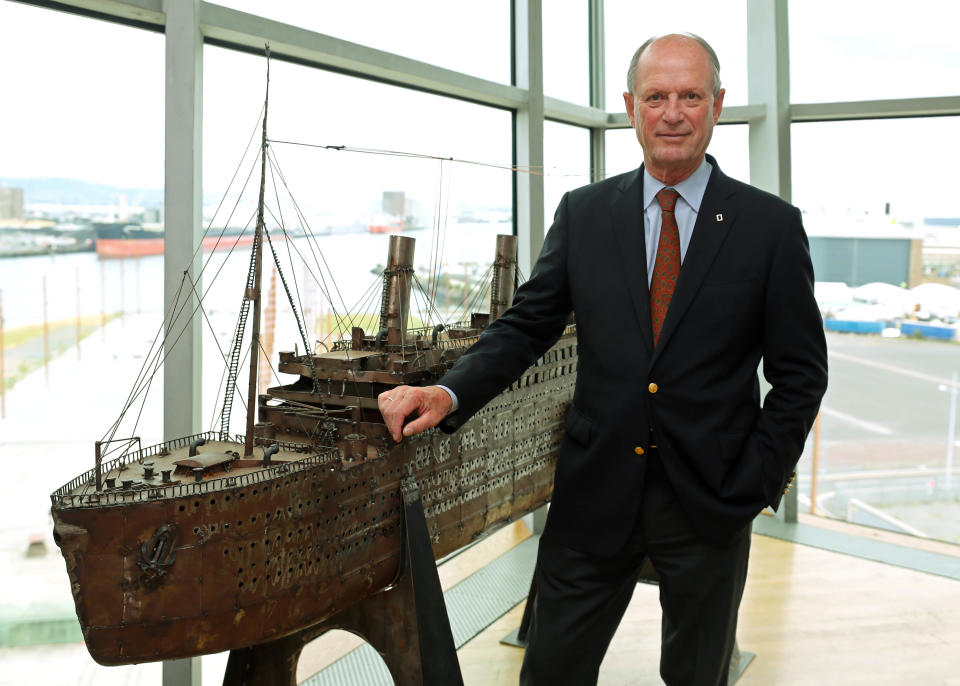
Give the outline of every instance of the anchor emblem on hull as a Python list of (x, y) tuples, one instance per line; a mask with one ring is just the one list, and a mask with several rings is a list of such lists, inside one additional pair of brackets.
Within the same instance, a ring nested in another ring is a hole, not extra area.
[(137, 564), (143, 572), (140, 577), (140, 581), (143, 587), (149, 590), (155, 588), (166, 574), (175, 561), (176, 555), (175, 551), (177, 528), (173, 525), (165, 524), (157, 529), (150, 539), (141, 543), (140, 548), (140, 559)]

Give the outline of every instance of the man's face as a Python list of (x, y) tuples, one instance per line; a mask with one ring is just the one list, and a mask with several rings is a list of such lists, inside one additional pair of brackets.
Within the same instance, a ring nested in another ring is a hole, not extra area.
[(623, 93), (628, 116), (643, 149), (646, 169), (656, 178), (669, 185), (679, 182), (694, 172), (701, 163), (722, 109), (724, 91), (713, 97), (713, 70), (708, 54), (696, 41), (685, 37), (669, 36), (654, 42), (643, 52), (637, 66), (634, 94)]

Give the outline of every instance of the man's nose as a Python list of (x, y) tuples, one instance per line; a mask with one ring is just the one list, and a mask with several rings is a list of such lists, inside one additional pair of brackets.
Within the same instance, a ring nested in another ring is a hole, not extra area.
[(667, 101), (664, 113), (664, 119), (671, 123), (678, 123), (682, 120), (683, 116), (682, 110), (680, 106), (679, 99), (675, 97), (670, 97)]

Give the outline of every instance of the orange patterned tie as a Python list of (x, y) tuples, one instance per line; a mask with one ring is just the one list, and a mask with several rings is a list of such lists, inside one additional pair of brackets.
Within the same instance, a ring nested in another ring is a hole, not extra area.
[(664, 188), (656, 196), (661, 208), (661, 227), (656, 260), (650, 286), (650, 305), (654, 344), (656, 346), (675, 287), (678, 279), (681, 261), (680, 256), (680, 244), (678, 227), (674, 211), (679, 194), (675, 189)]

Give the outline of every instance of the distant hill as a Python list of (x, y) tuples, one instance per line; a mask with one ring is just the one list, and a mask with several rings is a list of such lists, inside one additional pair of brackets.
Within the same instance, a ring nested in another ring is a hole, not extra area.
[(149, 207), (160, 207), (163, 202), (163, 189), (123, 188), (76, 179), (60, 178), (0, 178), (0, 185), (22, 188), (24, 192), (24, 204), (45, 203), (56, 203), (70, 205), (112, 205), (121, 203), (123, 197), (127, 205)]

